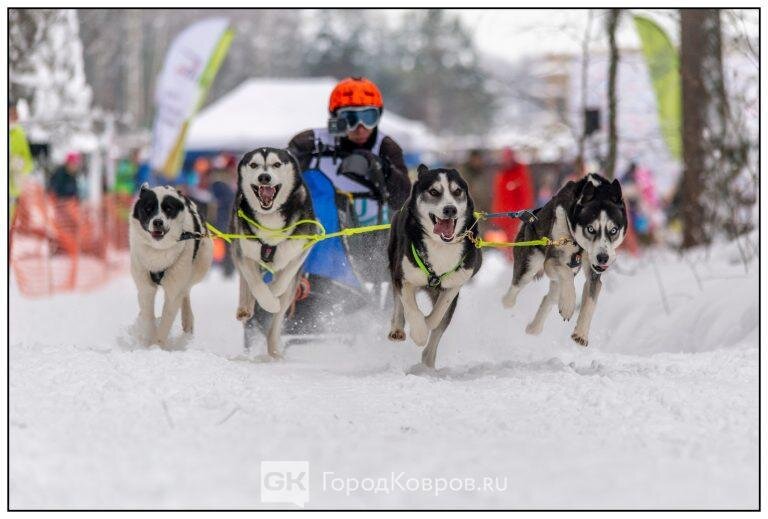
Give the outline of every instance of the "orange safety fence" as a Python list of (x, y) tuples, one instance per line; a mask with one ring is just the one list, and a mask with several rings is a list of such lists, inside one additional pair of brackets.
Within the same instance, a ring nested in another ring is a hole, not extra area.
[(115, 275), (125, 273), (129, 264), (128, 247), (128, 222), (132, 200), (130, 196), (108, 194), (98, 203), (82, 202), (75, 199), (59, 199), (45, 192), (42, 185), (29, 181), (24, 187), (16, 205), (10, 230), (9, 255), (11, 270), (20, 293), (32, 297), (40, 297), (62, 292), (83, 291), (101, 286)]

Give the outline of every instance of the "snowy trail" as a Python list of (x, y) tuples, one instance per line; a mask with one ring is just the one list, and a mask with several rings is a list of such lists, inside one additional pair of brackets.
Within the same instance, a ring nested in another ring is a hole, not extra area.
[[(592, 328), (590, 348), (579, 348), (569, 338), (573, 325), (552, 314), (541, 337), (529, 337), (522, 332), (546, 288), (542, 281), (523, 292), (513, 313), (499, 304), (512, 272), (492, 253), (475, 283), (462, 294), (456, 316), (439, 349), (436, 373), (415, 369), (421, 351), (410, 343), (394, 344), (378, 337), (364, 337), (353, 345), (323, 343), (290, 347), (283, 362), (265, 362), (241, 357), (242, 328), (234, 320), (236, 285), (215, 273), (193, 291), (197, 333), (182, 352), (135, 348), (129, 333), (137, 308), (132, 281), (122, 277), (98, 292), (39, 300), (22, 299), (12, 286), (10, 314), (10, 507), (134, 507), (231, 508), (294, 507), (260, 502), (260, 461), (265, 460), (308, 460), (310, 464), (310, 507), (659, 508), (754, 508), (758, 499), (758, 279), (756, 262), (747, 274), (735, 257), (719, 256), (689, 264), (670, 254), (654, 255), (672, 313), (665, 314), (651, 264), (621, 257), (621, 272), (609, 273)], [(507, 481), (502, 491), (442, 491), (344, 492), (323, 485), (323, 472), (338, 478), (386, 478), (404, 471), (406, 478), (494, 478)]]

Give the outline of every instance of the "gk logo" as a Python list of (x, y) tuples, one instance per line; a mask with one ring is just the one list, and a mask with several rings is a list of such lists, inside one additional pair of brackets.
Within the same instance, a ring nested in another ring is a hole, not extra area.
[(309, 498), (309, 461), (261, 461), (261, 501), (267, 503), (293, 503), (303, 508)]

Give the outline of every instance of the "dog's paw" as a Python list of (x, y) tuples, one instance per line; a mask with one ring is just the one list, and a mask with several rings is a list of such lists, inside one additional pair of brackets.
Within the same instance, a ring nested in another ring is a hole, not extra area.
[(572, 340), (573, 340), (580, 345), (586, 347), (588, 346), (588, 341), (586, 336), (583, 336), (576, 332), (574, 332), (571, 336)]
[(509, 309), (514, 307), (516, 303), (517, 291), (510, 289), (505, 295), (502, 299), (502, 303), (503, 307)]
[(284, 358), (282, 354), (279, 351), (275, 350), (273, 351), (268, 351), (268, 353), (271, 359), (276, 360), (281, 360)]
[(135, 327), (135, 335), (138, 342), (143, 346), (148, 347), (153, 344), (156, 333), (156, 328), (154, 320), (148, 322), (144, 321), (138, 322)]
[(277, 313), (280, 309), (280, 303), (278, 298), (277, 298), (269, 292), (268, 294), (264, 294), (257, 298), (258, 304), (266, 311), (270, 313)]
[(574, 313), (576, 305), (576, 301), (575, 298), (561, 298), (559, 301), (558, 308), (560, 314), (563, 318), (565, 322), (571, 319)]
[(243, 307), (238, 307), (236, 314), (236, 319), (240, 321), (245, 322), (251, 319), (253, 315), (252, 309), (250, 309)]
[(388, 335), (388, 339), (392, 341), (404, 341), (406, 337), (404, 330), (400, 329), (396, 329), (391, 331), (390, 331)]
[(415, 344), (419, 346), (425, 346), (427, 342), (429, 333), (425, 320), (421, 319), (411, 325), (410, 330), (410, 335)]
[(532, 321), (525, 327), (525, 332), (530, 335), (538, 335), (542, 332), (543, 328), (543, 323)]

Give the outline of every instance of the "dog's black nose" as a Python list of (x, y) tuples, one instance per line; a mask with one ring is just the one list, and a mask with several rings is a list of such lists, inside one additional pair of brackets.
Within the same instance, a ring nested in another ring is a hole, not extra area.
[(457, 208), (452, 205), (448, 205), (443, 208), (443, 215), (448, 218), (455, 218), (457, 214)]
[(152, 221), (152, 225), (154, 228), (158, 228), (162, 229), (163, 227), (163, 223), (162, 219), (155, 219)]
[(269, 174), (263, 173), (258, 176), (257, 179), (260, 184), (269, 184), (271, 180), (271, 176)]
[(605, 253), (599, 253), (597, 256), (597, 260), (600, 265), (605, 265), (608, 263), (609, 259), (609, 255)]

